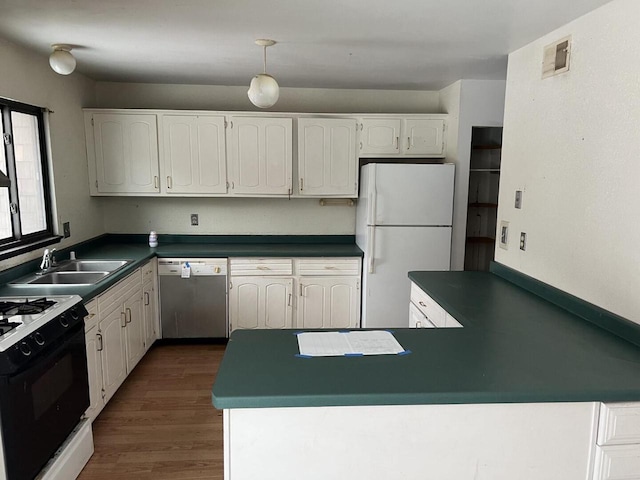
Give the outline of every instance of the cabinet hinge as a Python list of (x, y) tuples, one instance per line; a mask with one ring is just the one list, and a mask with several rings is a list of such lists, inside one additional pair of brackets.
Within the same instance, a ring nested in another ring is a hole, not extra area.
[(18, 214), (19, 211), (17, 203), (10, 203), (9, 208), (10, 206), (10, 212), (13, 216), (14, 215)]
[(91, 121), (91, 125), (94, 126), (94, 120), (92, 116)]
[(300, 191), (303, 191), (303, 178), (300, 178)]
[(98, 187), (98, 179), (97, 181), (96, 179), (95, 184), (96, 190)]
[(226, 129), (228, 125), (228, 123), (225, 119), (224, 121), (224, 128)]
[(232, 289), (233, 287), (231, 280), (229, 283), (229, 289)]
[(103, 400), (105, 399), (106, 395), (106, 393), (104, 389), (101, 389), (101, 396)]
[(5, 145), (11, 145), (12, 143), (12, 138), (10, 133), (4, 133), (3, 136), (3, 138)]

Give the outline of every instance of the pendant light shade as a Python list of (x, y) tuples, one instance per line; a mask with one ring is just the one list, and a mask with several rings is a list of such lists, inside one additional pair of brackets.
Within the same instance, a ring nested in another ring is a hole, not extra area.
[(275, 44), (275, 41), (266, 39), (258, 39), (255, 43), (264, 48), (264, 69), (262, 74), (257, 74), (251, 81), (249, 89), (247, 93), (250, 100), (254, 105), (260, 108), (267, 108), (273, 106), (277, 101), (279, 97), (279, 86), (276, 80), (270, 75), (266, 73), (266, 48)]
[(49, 62), (52, 69), (57, 73), (61, 75), (69, 75), (75, 70), (76, 64), (76, 60), (70, 52), (71, 48), (69, 45), (59, 44), (52, 45), (53, 51), (49, 58)]

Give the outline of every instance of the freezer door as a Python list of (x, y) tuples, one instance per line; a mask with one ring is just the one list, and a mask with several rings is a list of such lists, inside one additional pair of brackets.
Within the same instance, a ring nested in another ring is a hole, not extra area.
[(452, 225), (454, 182), (454, 164), (372, 164), (375, 168), (375, 172), (370, 175), (369, 182), (368, 223), (378, 225), (417, 226), (443, 226)]
[(419, 270), (446, 271), (450, 269), (451, 227), (371, 227), (368, 240), (373, 256), (366, 254), (363, 274), (362, 327), (367, 328), (408, 328), (409, 322), (410, 282), (407, 272)]

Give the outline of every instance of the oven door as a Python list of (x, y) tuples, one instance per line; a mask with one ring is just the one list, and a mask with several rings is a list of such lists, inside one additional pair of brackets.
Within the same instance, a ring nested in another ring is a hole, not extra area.
[(37, 475), (74, 428), (89, 405), (89, 391), (83, 321), (71, 328), (27, 364), (23, 370), (12, 375), (2, 377), (0, 384), (0, 419), (5, 458), (5, 466), (7, 478), (13, 480), (31, 480)]

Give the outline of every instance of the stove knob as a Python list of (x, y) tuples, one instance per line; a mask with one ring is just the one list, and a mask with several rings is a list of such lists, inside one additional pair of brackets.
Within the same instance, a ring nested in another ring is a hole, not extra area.
[(73, 320), (78, 320), (79, 316), (78, 312), (75, 307), (68, 312)]
[(40, 346), (44, 345), (45, 341), (45, 340), (41, 333), (37, 332), (33, 335), (33, 337), (36, 343)]
[(29, 356), (32, 352), (31, 347), (24, 341), (20, 344), (19, 348), (22, 354), (26, 356)]
[(59, 323), (65, 328), (69, 326), (68, 319), (67, 321), (66, 315), (62, 314), (58, 319), (59, 319)]

